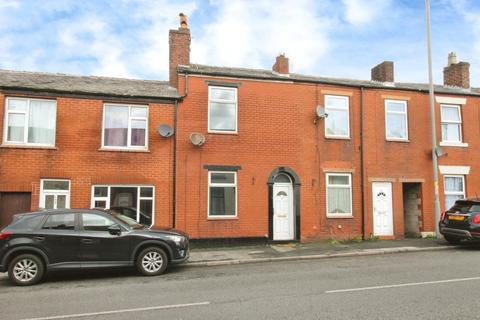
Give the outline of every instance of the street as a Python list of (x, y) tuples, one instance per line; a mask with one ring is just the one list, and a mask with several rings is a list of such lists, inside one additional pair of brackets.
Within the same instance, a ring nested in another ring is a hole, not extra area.
[(163, 276), (151, 278), (138, 276), (135, 271), (125, 270), (110, 272), (66, 273), (51, 275), (41, 284), (31, 287), (13, 287), (4, 275), (0, 275), (0, 307), (2, 320), (17, 319), (190, 319), (479, 319), (475, 303), (480, 282), (480, 273), (477, 267), (480, 263), (480, 248), (471, 247), (443, 251), (399, 254), (318, 260), (239, 265), (218, 267), (172, 268)]

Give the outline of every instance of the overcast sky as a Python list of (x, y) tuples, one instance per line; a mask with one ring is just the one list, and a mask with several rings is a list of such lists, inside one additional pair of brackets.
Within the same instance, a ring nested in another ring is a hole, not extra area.
[[(175, 1), (152, 0), (0, 0), (0, 69), (57, 72), (79, 74), (166, 80), (168, 76), (168, 29), (178, 28), (178, 12), (188, 14), (192, 37), (191, 62), (222, 66), (248, 67), (270, 69), (277, 53), (285, 53), (290, 59), (290, 72), (346, 78), (369, 79), (371, 67), (384, 60), (393, 60), (395, 64), (395, 80), (403, 82), (427, 82), (427, 72), (425, 10), (423, 0), (199, 0)], [(442, 69), (446, 65), (448, 52), (455, 51), (459, 60), (471, 62), (471, 81), (473, 86), (480, 86), (480, 0), (431, 0), (433, 58), (435, 82), (442, 83)]]

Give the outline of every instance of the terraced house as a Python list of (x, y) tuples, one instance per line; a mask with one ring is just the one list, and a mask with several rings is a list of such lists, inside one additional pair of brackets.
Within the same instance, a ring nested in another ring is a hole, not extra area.
[[(190, 30), (182, 14), (180, 28), (170, 31), (170, 79), (166, 82), (7, 71), (0, 72), (0, 109), (3, 114), (3, 138), (0, 150), (0, 224), (6, 224), (13, 213), (37, 208), (90, 207), (120, 208), (131, 211), (139, 221), (150, 224), (175, 227), (187, 231), (192, 238), (246, 238), (279, 241), (306, 241), (331, 238), (341, 239), (372, 235), (388, 238), (427, 235), (434, 232), (433, 187), (428, 85), (395, 82), (393, 62), (385, 61), (373, 68), (371, 80), (338, 79), (290, 73), (288, 57), (279, 54), (271, 70), (246, 69), (198, 65), (190, 62)], [(475, 196), (480, 185), (480, 142), (476, 138), (480, 132), (480, 90), (469, 87), (469, 63), (458, 62), (452, 54), (444, 71), (444, 85), (435, 86), (436, 132), (444, 154), (439, 160), (440, 190), (443, 210), (459, 198)], [(160, 125), (172, 126), (173, 136), (157, 130)]]

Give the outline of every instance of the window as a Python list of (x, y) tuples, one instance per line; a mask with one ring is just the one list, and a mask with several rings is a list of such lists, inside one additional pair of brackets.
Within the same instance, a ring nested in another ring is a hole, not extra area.
[(49, 216), (41, 229), (69, 230), (74, 230), (75, 228), (75, 214), (71, 213), (67, 213), (69, 214), (54, 214)]
[(330, 173), (326, 175), (327, 187), (327, 217), (352, 217), (352, 197), (351, 178), (351, 174)]
[(461, 129), (462, 122), (461, 117), (460, 106), (456, 105), (441, 105), (441, 118), (442, 138), (442, 142), (451, 142), (455, 143), (462, 142), (462, 127)]
[(82, 216), (82, 221), (83, 229), (86, 231), (108, 231), (109, 227), (115, 224), (116, 223), (112, 220), (106, 217), (97, 214), (83, 213)]
[(6, 103), (4, 139), (4, 143), (9, 144), (19, 144), (45, 146), (55, 146), (56, 116), (56, 101), (35, 99), (15, 98), (7, 98)]
[(457, 199), (465, 199), (465, 184), (464, 175), (459, 175), (455, 176), (451, 175), (449, 176), (444, 176), (444, 182), (445, 204), (445, 208), (446, 210), (452, 207)]
[(152, 225), (154, 221), (154, 187), (150, 186), (130, 186), (121, 185), (117, 186), (93, 186), (91, 208), (101, 208), (110, 209), (130, 217), (142, 224), (148, 225)]
[(42, 179), (40, 182), (40, 202), (39, 207), (45, 209), (59, 209), (70, 208), (70, 180)]
[(210, 86), (209, 89), (208, 114), (208, 132), (224, 132), (237, 133), (237, 88), (216, 87)]
[(385, 109), (386, 117), (385, 115), (386, 131), (386, 140), (408, 140), (408, 124), (407, 105), (407, 101), (385, 100)]
[(144, 106), (121, 105), (105, 104), (104, 109), (103, 142), (102, 140), (103, 147), (113, 148), (148, 149), (148, 107)]
[(236, 206), (237, 195), (236, 190), (236, 172), (216, 172), (210, 171), (209, 174), (208, 216), (213, 217), (231, 217), (236, 216), (237, 207)]
[(349, 119), (349, 98), (344, 96), (335, 96), (325, 95), (325, 111), (328, 115), (325, 121), (325, 137), (342, 138), (350, 138)]

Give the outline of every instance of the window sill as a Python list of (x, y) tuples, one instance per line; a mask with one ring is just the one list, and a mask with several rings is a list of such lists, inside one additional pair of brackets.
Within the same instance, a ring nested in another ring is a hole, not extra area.
[(389, 142), (393, 142), (408, 143), (411, 141), (407, 139), (400, 139), (386, 138), (386, 141)]
[(468, 143), (456, 142), (446, 142), (442, 141), (438, 144), (441, 146), (452, 147), (461, 147), (465, 148), (469, 146)]
[(325, 139), (332, 140), (351, 140), (351, 138), (350, 137), (334, 136), (325, 136)]
[(103, 152), (123, 152), (142, 153), (150, 153), (150, 150), (146, 149), (132, 149), (114, 148), (101, 148), (97, 150)]
[(239, 220), (238, 216), (208, 216), (207, 219), (209, 221), (213, 221), (230, 220)]
[(2, 144), (1, 146), (0, 144), (0, 148), (4, 148), (21, 149), (27, 149), (54, 150), (58, 150), (58, 148), (54, 146), (46, 146), (30, 145), (26, 145), (8, 144)]
[(209, 131), (211, 130), (207, 131), (208, 134), (212, 134), (225, 135), (238, 135), (238, 132), (222, 131)]
[(340, 215), (327, 214), (326, 217), (330, 219), (334, 219), (338, 218), (343, 219), (352, 219), (354, 218), (353, 215), (342, 215), (338, 214)]

